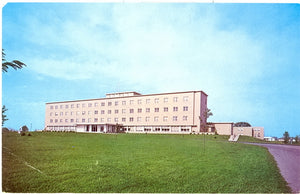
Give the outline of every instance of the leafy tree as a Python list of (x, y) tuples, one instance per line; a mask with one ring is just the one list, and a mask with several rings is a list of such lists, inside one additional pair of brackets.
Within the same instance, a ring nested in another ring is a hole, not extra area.
[(25, 125), (21, 127), (21, 131), (24, 132), (28, 132), (29, 130), (27, 126)]
[(4, 104), (2, 107), (2, 126), (5, 124), (3, 123), (9, 119), (6, 118), (7, 116), (5, 113), (7, 110)]
[[(205, 125), (203, 126), (204, 132), (206, 132), (209, 126), (210, 125), (206, 122), (209, 117), (212, 116), (213, 116), (213, 114), (210, 109), (206, 108), (205, 112), (204, 110), (202, 117), (203, 116), (202, 118), (200, 115), (199, 119), (200, 117), (200, 122), (203, 123), (205, 122)], [(205, 119), (202, 119), (203, 118)]]
[(298, 134), (295, 138), (295, 142), (298, 143), (299, 142), (299, 138)]
[(249, 123), (245, 122), (238, 122), (234, 124), (234, 127), (251, 127), (251, 125)]
[[(24, 68), (22, 67), (27, 65), (25, 64), (24, 63), (17, 60), (14, 60), (11, 62), (6, 61), (5, 57), (6, 55), (4, 51), (4, 49), (2, 49), (2, 72), (7, 72), (8, 68), (11, 67), (16, 70), (19, 69)], [(2, 126), (5, 124), (3, 123), (9, 119), (5, 118), (8, 116), (4, 114), (7, 110), (4, 105), (2, 108)]]
[(6, 61), (5, 57), (6, 55), (4, 51), (4, 49), (2, 49), (2, 72), (7, 72), (9, 67), (11, 67), (16, 70), (19, 69), (23, 68), (23, 67), (27, 65), (22, 62), (18, 60), (14, 60), (10, 62)]
[(283, 135), (285, 145), (286, 144), (289, 142), (290, 137), (288, 132), (286, 130), (284, 134)]

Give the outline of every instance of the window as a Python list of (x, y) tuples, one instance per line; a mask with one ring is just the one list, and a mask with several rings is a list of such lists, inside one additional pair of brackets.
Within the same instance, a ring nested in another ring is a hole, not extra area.
[(118, 106), (118, 101), (115, 101), (115, 106)]
[(85, 111), (82, 111), (82, 115), (85, 115)]
[(118, 122), (118, 118), (115, 118), (114, 121), (117, 122)]
[(119, 112), (117, 108), (115, 111), (115, 114), (118, 114)]
[(88, 103), (88, 107), (92, 107), (92, 103)]
[(85, 106), (85, 104), (82, 104), (83, 109)]
[(170, 129), (168, 128), (162, 128), (162, 131), (168, 132)]
[(106, 113), (111, 114), (111, 110), (107, 110), (109, 111)]
[(98, 103), (96, 101), (94, 104), (95, 107), (98, 107)]
[(150, 117), (146, 117), (145, 119), (147, 123), (148, 122), (150, 121)]
[(50, 112), (50, 116), (54, 115), (52, 114), (54, 113)]
[(168, 98), (164, 98), (164, 101), (165, 103), (168, 102)]
[(151, 128), (144, 128), (144, 131), (151, 131)]
[(159, 103), (159, 98), (155, 98), (155, 103)]
[(112, 102), (108, 102), (108, 106), (111, 106), (112, 104)]
[(92, 122), (91, 121), (91, 118), (88, 118), (88, 123)]
[(155, 128), (155, 131), (160, 131), (160, 128)]
[(140, 122), (141, 121), (141, 117), (137, 117), (137, 121)]
[(80, 104), (76, 104), (76, 107), (79, 108), (80, 108)]
[(129, 120), (131, 122), (133, 122), (134, 118), (132, 117), (130, 117)]
[(138, 104), (142, 104), (142, 100), (140, 98), (138, 101)]
[(58, 109), (58, 105), (57, 106), (56, 104), (55, 109)]
[(177, 121), (177, 119), (178, 121), (177, 116), (173, 116), (173, 121)]
[(188, 111), (188, 106), (184, 106), (183, 109), (183, 111)]
[(158, 121), (158, 117), (156, 117), (158, 116), (154, 117), (154, 121), (157, 122)]
[(50, 123), (53, 123), (53, 119), (50, 119)]
[(63, 112), (60, 112), (60, 116), (63, 116)]
[(101, 110), (101, 114), (105, 114), (105, 110)]
[(142, 113), (142, 108), (139, 108), (138, 111), (138, 113)]
[(50, 106), (50, 109), (53, 109), (53, 106)]
[(98, 118), (94, 118), (94, 122), (98, 122)]
[(91, 111), (88, 111), (88, 115), (92, 114), (91, 113)]
[(65, 119), (65, 123), (68, 123), (68, 119)]
[(126, 105), (126, 101), (122, 101), (122, 105)]
[(63, 105), (60, 105), (60, 109), (63, 109)]
[(84, 117), (82, 120), (83, 124), (85, 121)]
[(173, 97), (173, 102), (178, 102), (178, 97)]
[(178, 107), (173, 107), (173, 111), (176, 112), (178, 111)]
[(107, 118), (107, 122), (111, 122), (111, 118)]
[(146, 108), (146, 112), (150, 112), (150, 108)]
[(79, 119), (76, 119), (77, 124), (79, 121)]
[(122, 113), (125, 114), (126, 113), (126, 109), (122, 109)]
[(149, 104), (150, 103), (150, 99), (146, 99), (146, 104)]
[(130, 100), (130, 101), (131, 106), (134, 102), (133, 100)]
[(134, 109), (130, 109), (130, 113), (134, 113)]
[(65, 112), (65, 116), (69, 115), (68, 114), (68, 112)]
[(100, 122), (104, 122), (104, 118), (102, 118), (101, 117)]
[(55, 123), (59, 122), (58, 121), (58, 119), (55, 119)]
[(168, 107), (164, 107), (164, 112), (168, 112)]
[(168, 121), (168, 117), (166, 116), (164, 116), (163, 119), (163, 121)]
[(105, 102), (101, 102), (101, 106), (105, 106)]
[(183, 99), (184, 102), (187, 102), (188, 100), (188, 96), (184, 96)]
[(155, 108), (155, 112), (159, 112), (159, 108)]
[(55, 112), (55, 116), (58, 116), (58, 112)]
[(96, 110), (95, 109), (94, 114), (98, 114), (98, 110)]
[(126, 118), (123, 117), (122, 120), (122, 122), (126, 122)]
[(69, 107), (69, 105), (65, 105), (65, 108), (68, 109)]
[(74, 121), (74, 119), (71, 119), (70, 122), (73, 123)]
[(71, 108), (74, 108), (74, 104), (71, 104)]
[(70, 115), (73, 115), (73, 112), (70, 112)]
[(187, 121), (188, 117), (187, 116), (183, 116), (183, 121)]

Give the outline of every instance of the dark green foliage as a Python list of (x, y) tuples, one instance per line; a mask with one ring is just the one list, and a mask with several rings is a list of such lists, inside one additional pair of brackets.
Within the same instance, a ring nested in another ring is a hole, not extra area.
[(288, 132), (286, 130), (284, 134), (283, 133), (284, 142), (285, 144), (289, 143), (290, 137)]
[(23, 127), (22, 125), (21, 131), (26, 132), (30, 131), (29, 130), (27, 126), (25, 124)]
[(20, 134), (22, 136), (26, 136), (26, 133), (23, 131), (21, 131)]
[(7, 115), (5, 113), (7, 110), (4, 104), (2, 107), (2, 127), (4, 125), (5, 121), (9, 120), (7, 119)]
[(22, 62), (17, 60), (14, 60), (11, 62), (6, 61), (5, 56), (7, 55), (4, 53), (4, 49), (2, 49), (2, 72), (7, 72), (9, 67), (11, 67), (16, 70), (19, 69), (23, 68), (23, 67), (27, 65)]
[(238, 123), (234, 123), (234, 127), (251, 127), (251, 125), (249, 123), (245, 122), (236, 122)]

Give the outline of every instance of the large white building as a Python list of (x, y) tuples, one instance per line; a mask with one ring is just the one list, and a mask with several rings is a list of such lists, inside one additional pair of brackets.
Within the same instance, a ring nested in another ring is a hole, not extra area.
[(129, 92), (106, 94), (105, 98), (72, 101), (54, 102), (46, 103), (45, 122), (45, 130), (50, 131), (70, 131), (96, 133), (114, 133), (120, 130), (130, 133), (172, 133), (176, 134), (180, 133), (203, 132), (206, 121), (204, 117), (204, 113), (207, 108), (207, 95), (202, 91), (187, 91), (185, 92), (163, 93), (156, 94), (142, 95), (136, 92)]

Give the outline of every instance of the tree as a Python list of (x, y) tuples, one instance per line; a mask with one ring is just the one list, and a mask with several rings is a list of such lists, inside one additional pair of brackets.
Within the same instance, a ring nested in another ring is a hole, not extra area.
[(283, 134), (284, 140), (284, 142), (286, 145), (289, 141), (290, 137), (288, 132), (286, 130), (285, 133)]
[(249, 123), (245, 122), (238, 122), (234, 124), (234, 127), (251, 127), (251, 125)]
[(23, 68), (23, 67), (27, 65), (22, 62), (18, 60), (14, 60), (10, 62), (6, 61), (5, 57), (6, 55), (4, 51), (4, 49), (2, 49), (2, 72), (7, 72), (9, 67), (11, 67), (16, 70), (19, 69)]
[(5, 113), (7, 110), (4, 104), (2, 107), (2, 126), (5, 124), (3, 123), (9, 119), (6, 118), (7, 116)]
[(21, 131), (24, 132), (28, 132), (29, 130), (27, 126), (25, 125), (21, 127)]
[(207, 122), (206, 122), (209, 117), (212, 116), (213, 116), (213, 114), (210, 109), (206, 108), (207, 109), (203, 112), (202, 117), (200, 116), (199, 118), (201, 123), (205, 123), (203, 126), (204, 132), (207, 132), (207, 130), (209, 126)]
[(299, 142), (299, 138), (298, 134), (295, 138), (295, 142), (298, 143)]
[[(7, 62), (5, 58), (6, 55), (3, 48), (2, 51), (2, 72), (7, 72), (8, 68), (11, 67), (16, 70), (19, 69), (24, 68), (22, 67), (27, 65), (25, 64), (24, 63), (17, 60), (13, 60), (12, 62)], [(8, 116), (4, 114), (7, 110), (4, 105), (2, 108), (2, 126), (5, 124), (3, 123), (9, 119), (5, 118)]]

